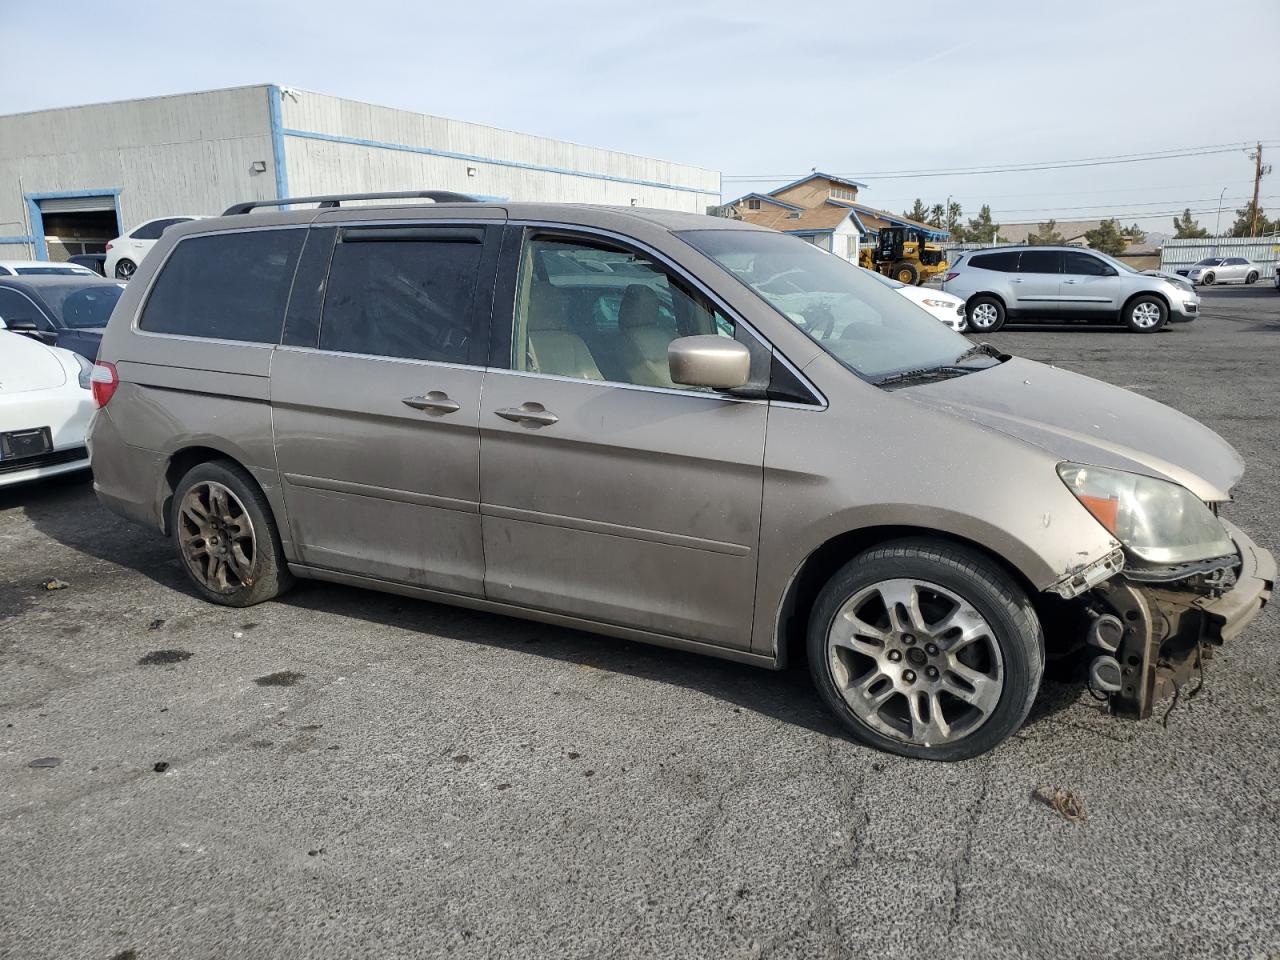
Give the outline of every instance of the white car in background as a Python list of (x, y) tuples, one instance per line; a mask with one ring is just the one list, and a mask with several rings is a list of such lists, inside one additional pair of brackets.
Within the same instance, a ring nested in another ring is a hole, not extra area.
[(1194, 284), (1208, 286), (1216, 283), (1239, 282), (1246, 284), (1254, 284), (1261, 274), (1261, 269), (1258, 265), (1243, 257), (1212, 257), (1202, 259), (1188, 268), (1177, 270), (1177, 274)]
[(885, 276), (877, 272), (868, 270), (873, 277), (885, 285), (895, 290), (901, 295), (924, 309), (956, 332), (965, 331), (967, 325), (964, 301), (957, 297), (931, 288), (905, 284)]
[(194, 215), (182, 215), (149, 220), (137, 226), (127, 233), (110, 241), (106, 246), (106, 258), (104, 262), (104, 276), (127, 281), (134, 274), (138, 265), (165, 230), (172, 226), (205, 217)]
[(0, 488), (89, 467), (86, 432), (95, 407), (91, 390), (92, 365), (78, 354), (0, 329)]
[(96, 276), (96, 272), (88, 268), (74, 263), (51, 261), (25, 260), (21, 261), (0, 261), (0, 276), (57, 275), (81, 275)]

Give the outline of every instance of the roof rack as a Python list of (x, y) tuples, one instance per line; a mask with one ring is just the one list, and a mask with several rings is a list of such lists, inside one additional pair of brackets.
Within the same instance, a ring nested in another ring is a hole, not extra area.
[(440, 190), (427, 190), (423, 191), (402, 191), (284, 198), (271, 200), (249, 201), (235, 204), (225, 210), (223, 215), (228, 216), (244, 214), (260, 207), (274, 207), (293, 204), (318, 204), (319, 208), (337, 208), (345, 201), (395, 199), (429, 199), (437, 203), (480, 202), (474, 197), (456, 192)]

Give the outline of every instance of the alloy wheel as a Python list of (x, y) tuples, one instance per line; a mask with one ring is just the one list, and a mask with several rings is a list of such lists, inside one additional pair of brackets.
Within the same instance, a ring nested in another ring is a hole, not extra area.
[(1135, 326), (1145, 329), (1155, 327), (1160, 323), (1162, 312), (1159, 305), (1150, 301), (1143, 301), (1134, 306), (1131, 313), (1132, 321)]
[(1000, 646), (988, 621), (963, 597), (937, 584), (915, 579), (882, 580), (857, 592), (839, 608), (827, 632), (827, 660), (836, 688), (858, 719), (880, 734), (914, 745), (931, 746), (956, 742), (978, 730), (997, 708), (1004, 688), (1004, 666)]
[(255, 534), (251, 519), (244, 505), (228, 487), (213, 481), (202, 481), (192, 486), (183, 497), (178, 511), (179, 539), (184, 560), (196, 580), (213, 592), (227, 594), (253, 586), (252, 574), (257, 553)]
[(116, 279), (129, 280), (136, 271), (136, 265), (127, 260), (122, 260), (117, 263), (115, 270)]
[(999, 312), (994, 304), (983, 302), (973, 308), (969, 321), (970, 325), (978, 330), (986, 329), (998, 322)]

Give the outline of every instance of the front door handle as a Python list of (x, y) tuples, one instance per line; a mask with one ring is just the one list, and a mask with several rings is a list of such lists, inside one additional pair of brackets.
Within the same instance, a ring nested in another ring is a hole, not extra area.
[(558, 417), (544, 408), (541, 404), (534, 402), (527, 402), (518, 407), (509, 407), (495, 410), (496, 415), (512, 422), (533, 424), (540, 426), (549, 426), (558, 422)]
[(1018, 278), (1014, 277), (1016, 278), (1011, 278), (1009, 282), (1012, 283), (1022, 283), (1024, 279), (1020, 278)]
[(401, 402), (415, 409), (446, 414), (455, 412), (460, 409), (460, 404), (450, 398), (443, 391), (432, 391), (424, 396), (416, 396), (404, 398)]
[(1063, 281), (1066, 284), (1076, 284), (1078, 281), (1075, 279), (1067, 279)]

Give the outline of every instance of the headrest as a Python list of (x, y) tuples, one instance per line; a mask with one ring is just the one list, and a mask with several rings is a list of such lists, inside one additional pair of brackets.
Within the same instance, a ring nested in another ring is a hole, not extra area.
[(658, 325), (660, 317), (658, 296), (655, 291), (648, 285), (637, 283), (628, 285), (622, 300), (619, 312), (619, 328), (628, 329)]
[(530, 300), (527, 317), (527, 328), (531, 331), (565, 330), (568, 326), (567, 310), (568, 306), (567, 297), (564, 291), (548, 285), (540, 285), (534, 290)]

